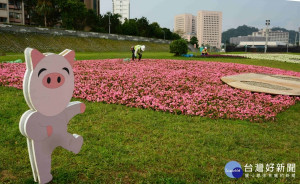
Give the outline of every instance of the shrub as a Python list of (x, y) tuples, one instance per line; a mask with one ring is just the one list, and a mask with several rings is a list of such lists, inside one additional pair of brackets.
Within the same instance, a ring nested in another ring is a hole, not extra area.
[(178, 56), (183, 54), (187, 54), (188, 50), (187, 42), (185, 40), (181, 39), (173, 41), (170, 45), (170, 53), (175, 53), (175, 56)]

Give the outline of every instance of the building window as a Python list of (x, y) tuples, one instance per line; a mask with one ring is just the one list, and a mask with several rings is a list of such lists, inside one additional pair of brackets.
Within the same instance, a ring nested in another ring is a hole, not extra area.
[(0, 9), (5, 9), (6, 11), (7, 7), (7, 4), (1, 3), (0, 4)]
[(5, 17), (0, 17), (0, 22), (5, 23), (7, 22), (7, 18)]
[(98, 8), (97, 7), (97, 0), (94, 0), (93, 3), (93, 8), (96, 12)]
[(10, 0), (9, 3), (9, 9), (20, 10), (22, 9), (22, 1), (12, 0)]
[(10, 12), (9, 13), (9, 21), (12, 22), (17, 23), (21, 23), (21, 14), (20, 13)]

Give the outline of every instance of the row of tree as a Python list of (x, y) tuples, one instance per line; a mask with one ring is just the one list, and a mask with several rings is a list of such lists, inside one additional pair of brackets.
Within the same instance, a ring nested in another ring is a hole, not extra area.
[(49, 27), (61, 27), (66, 29), (81, 30), (98, 32), (107, 33), (109, 32), (113, 34), (119, 34), (139, 36), (172, 40), (180, 39), (179, 35), (170, 31), (170, 29), (166, 28), (161, 28), (157, 22), (149, 23), (146, 17), (126, 20), (123, 24), (120, 20), (121, 15), (117, 14), (113, 14), (109, 12), (103, 15), (99, 15), (93, 10), (88, 10), (83, 2), (78, 0), (24, 0), (25, 6), (25, 10), (28, 15), (26, 18), (27, 23), (31, 25), (35, 25)]

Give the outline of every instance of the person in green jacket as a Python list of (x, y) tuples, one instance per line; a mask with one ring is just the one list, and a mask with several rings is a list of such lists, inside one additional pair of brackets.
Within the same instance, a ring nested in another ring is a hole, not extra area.
[(207, 48), (206, 46), (203, 50), (201, 55), (203, 56), (207, 56), (209, 54), (207, 50)]
[(139, 56), (139, 61), (141, 60), (142, 56), (142, 54), (145, 50), (145, 45), (137, 45), (133, 47), (131, 47), (132, 53), (132, 59), (134, 62), (135, 57), (136, 59), (138, 54)]

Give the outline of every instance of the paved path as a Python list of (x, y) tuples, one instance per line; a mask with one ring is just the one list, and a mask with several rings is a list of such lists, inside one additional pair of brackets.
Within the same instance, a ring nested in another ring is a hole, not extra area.
[(231, 86), (236, 88), (243, 89), (255, 92), (261, 92), (273, 94), (291, 95), (296, 96), (300, 96), (300, 79), (299, 77), (280, 75), (259, 74), (255, 73), (244, 73), (246, 74), (242, 74), (222, 77), (221, 80)]

